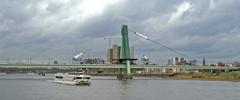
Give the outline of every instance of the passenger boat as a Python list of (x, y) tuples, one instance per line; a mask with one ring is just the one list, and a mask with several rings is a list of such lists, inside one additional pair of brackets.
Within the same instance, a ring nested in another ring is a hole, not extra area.
[(73, 72), (75, 73), (59, 73), (55, 74), (55, 78), (54, 82), (57, 83), (65, 84), (74, 85), (91, 85), (91, 77), (90, 75), (86, 75), (82, 73), (78, 72)]
[(0, 75), (6, 75), (8, 73), (2, 72), (0, 72)]

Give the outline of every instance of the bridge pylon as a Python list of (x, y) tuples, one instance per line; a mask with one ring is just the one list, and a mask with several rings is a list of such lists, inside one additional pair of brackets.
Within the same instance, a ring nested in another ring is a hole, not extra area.
[(132, 58), (131, 60), (130, 53), (129, 43), (128, 32), (128, 26), (126, 25), (122, 25), (121, 31), (122, 39), (121, 55), (120, 60), (122, 63), (126, 65), (126, 66), (125, 70), (121, 68), (119, 70), (119, 75), (116, 77), (119, 79), (132, 79), (131, 64)]

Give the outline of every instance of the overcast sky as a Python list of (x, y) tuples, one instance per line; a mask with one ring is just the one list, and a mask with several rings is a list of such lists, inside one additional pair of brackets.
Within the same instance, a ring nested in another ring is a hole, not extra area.
[(227, 62), (240, 61), (240, 15), (239, 11), (240, 7), (240, 0), (1, 0), (0, 7), (0, 59), (26, 59), (30, 56), (33, 60), (42, 59), (48, 60), (52, 59), (56, 60), (69, 61), (72, 57), (80, 52), (91, 51), (90, 56), (97, 58), (101, 58), (105, 57), (108, 46), (108, 41), (103, 37), (111, 37), (113, 43), (120, 44), (121, 40), (121, 25), (126, 24), (131, 32), (129, 34), (130, 44), (135, 47), (135, 56), (138, 58), (145, 54), (155, 62), (160, 63), (165, 63), (168, 59), (179, 55), (164, 48), (158, 45), (137, 37), (132, 32), (137, 31), (159, 42), (177, 50), (187, 55), (197, 59), (201, 62), (202, 58), (205, 57), (208, 63), (214, 63), (218, 61), (223, 61)]

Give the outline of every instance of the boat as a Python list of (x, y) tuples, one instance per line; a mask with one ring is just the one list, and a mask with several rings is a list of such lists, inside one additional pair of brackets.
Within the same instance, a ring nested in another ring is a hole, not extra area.
[(8, 73), (2, 72), (0, 72), (0, 75), (6, 75)]
[(38, 72), (38, 75), (45, 76), (45, 73), (44, 72), (40, 72), (39, 74)]
[(59, 73), (55, 74), (55, 77), (54, 82), (57, 83), (72, 85), (91, 85), (91, 76), (89, 75), (87, 75), (83, 73), (77, 72), (73, 72), (75, 73)]
[(35, 75), (35, 73), (31, 72), (26, 73), (29, 75)]

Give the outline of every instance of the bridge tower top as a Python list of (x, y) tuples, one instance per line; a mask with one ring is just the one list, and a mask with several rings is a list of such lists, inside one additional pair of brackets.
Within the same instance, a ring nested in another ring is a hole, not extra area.
[(129, 46), (128, 31), (128, 26), (126, 25), (122, 25), (121, 33), (122, 37), (122, 42), (121, 55), (121, 59), (130, 59), (130, 51)]

